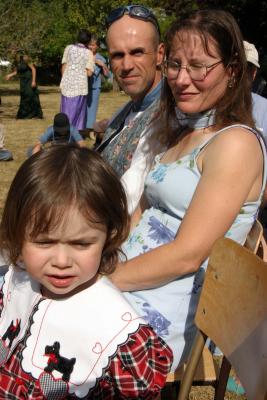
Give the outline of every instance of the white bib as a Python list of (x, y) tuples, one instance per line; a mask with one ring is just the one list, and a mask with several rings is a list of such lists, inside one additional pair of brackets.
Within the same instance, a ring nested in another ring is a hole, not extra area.
[[(105, 276), (88, 288), (68, 298), (60, 300), (44, 299), (41, 294), (39, 284), (29, 278), (28, 272), (20, 271), (11, 266), (5, 277), (5, 282), (3, 287), (4, 299), (4, 307), (0, 320), (0, 365), (6, 361), (20, 340), (24, 337), (27, 329), (29, 334), (26, 340), (26, 346), (22, 353), (22, 367), (25, 372), (30, 374), (39, 381), (44, 393), (49, 385), (49, 378), (63, 385), (67, 385), (67, 391), (82, 399), (96, 383), (96, 379), (101, 377), (104, 369), (108, 366), (110, 359), (116, 352), (118, 346), (126, 342), (129, 335), (137, 331), (141, 324), (146, 324), (144, 320), (138, 316), (131, 306), (116, 287)], [(10, 335), (6, 340), (2, 339), (9, 328)], [(16, 333), (10, 349), (10, 338), (14, 332)]]

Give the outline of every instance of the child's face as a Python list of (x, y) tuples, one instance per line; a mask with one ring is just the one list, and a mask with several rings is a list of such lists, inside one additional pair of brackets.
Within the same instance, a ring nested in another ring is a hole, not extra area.
[(102, 251), (106, 241), (106, 227), (88, 225), (87, 221), (76, 208), (70, 208), (63, 221), (55, 230), (47, 234), (42, 234), (32, 241), (26, 240), (23, 245), (21, 255), (27, 271), (33, 278), (41, 284), (43, 295), (48, 298), (63, 298), (78, 292), (94, 283), (101, 259)]

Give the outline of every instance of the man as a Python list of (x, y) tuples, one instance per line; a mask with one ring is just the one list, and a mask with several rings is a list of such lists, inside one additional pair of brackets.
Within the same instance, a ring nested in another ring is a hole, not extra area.
[[(257, 129), (261, 132), (267, 142), (267, 99), (253, 92), (252, 93), (252, 97), (253, 115), (254, 119)], [(248, 71), (251, 82), (251, 88), (255, 78), (257, 74), (259, 67), (260, 69), (258, 52), (254, 44), (244, 41), (244, 45), (248, 67)]]
[(135, 5), (122, 7), (113, 10), (107, 19), (108, 30), (107, 35), (107, 43), (111, 67), (114, 76), (122, 90), (131, 97), (131, 101), (126, 104), (110, 121), (104, 135), (103, 141), (98, 150), (121, 178), (127, 194), (130, 214), (135, 210), (143, 191), (145, 177), (149, 169), (154, 153), (149, 145), (149, 125), (158, 110), (161, 85), (161, 65), (164, 54), (164, 48), (160, 40), (159, 28), (155, 15), (144, 6)]
[[(253, 115), (256, 127), (261, 132), (264, 137), (266, 144), (267, 142), (267, 99), (253, 92), (252, 93), (252, 107)], [(258, 52), (254, 44), (244, 41), (244, 44), (247, 62), (248, 70), (249, 77), (251, 81), (251, 87), (256, 76), (259, 68), (260, 69)], [(262, 225), (265, 231), (267, 227), (267, 189), (266, 189), (263, 197), (262, 204), (258, 218)]]
[(33, 148), (28, 149), (28, 155), (34, 154), (41, 150), (45, 144), (51, 142), (52, 144), (75, 143), (81, 147), (86, 147), (86, 144), (79, 132), (75, 127), (70, 124), (68, 116), (64, 113), (59, 113), (55, 115), (53, 125), (49, 126), (43, 135), (40, 136), (38, 141)]

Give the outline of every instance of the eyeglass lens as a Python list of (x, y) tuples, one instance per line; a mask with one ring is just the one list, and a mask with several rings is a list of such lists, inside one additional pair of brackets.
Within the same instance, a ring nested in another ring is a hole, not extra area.
[(169, 61), (165, 63), (165, 67), (166, 73), (170, 80), (171, 79), (176, 79), (181, 69), (186, 69), (192, 80), (203, 80), (207, 74), (207, 70), (206, 66), (202, 65), (191, 65), (183, 66), (175, 62), (173, 62)]

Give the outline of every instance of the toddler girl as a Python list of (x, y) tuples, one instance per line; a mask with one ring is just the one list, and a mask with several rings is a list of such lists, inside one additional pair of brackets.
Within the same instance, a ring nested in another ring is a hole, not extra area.
[(133, 309), (105, 275), (112, 272), (117, 261), (119, 247), (128, 235), (128, 219), (126, 199), (122, 186), (110, 167), (106, 165), (99, 155), (87, 149), (69, 145), (58, 145), (36, 154), (23, 163), (16, 175), (9, 190), (0, 228), (0, 247), (11, 265), (4, 278), (0, 301), (0, 398), (25, 399), (122, 399), (157, 398), (165, 382), (172, 360), (172, 353), (168, 347)]

